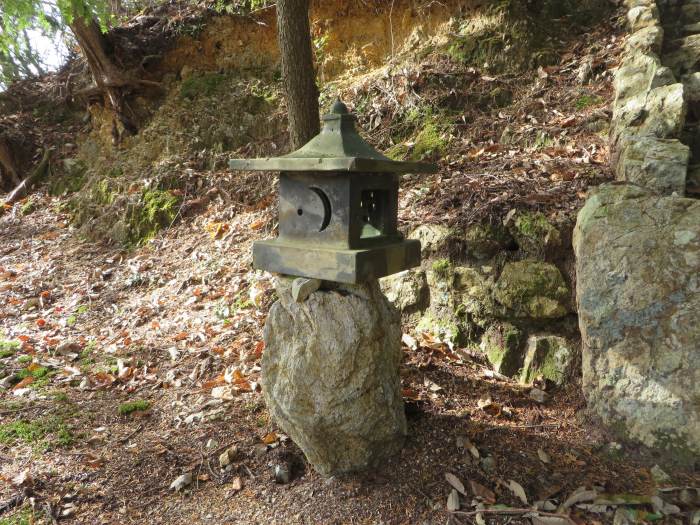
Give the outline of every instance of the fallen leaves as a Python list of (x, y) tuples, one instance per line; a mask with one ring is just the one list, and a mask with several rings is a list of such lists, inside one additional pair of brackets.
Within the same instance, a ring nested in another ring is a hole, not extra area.
[(445, 478), (448, 483), (458, 492), (466, 496), (465, 488), (463, 484), (454, 474), (450, 473), (445, 473)]
[(520, 484), (513, 480), (509, 480), (507, 487), (517, 496), (524, 505), (529, 505), (527, 496), (524, 489)]
[(469, 483), (472, 491), (476, 497), (481, 498), (484, 502), (488, 504), (492, 504), (496, 503), (496, 496), (494, 492), (483, 485), (473, 480), (470, 480)]

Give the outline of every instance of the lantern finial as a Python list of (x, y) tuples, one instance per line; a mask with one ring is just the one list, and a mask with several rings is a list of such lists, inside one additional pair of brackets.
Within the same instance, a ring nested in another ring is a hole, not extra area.
[(331, 109), (331, 113), (334, 114), (342, 115), (350, 113), (347, 107), (342, 101), (339, 96), (333, 105)]

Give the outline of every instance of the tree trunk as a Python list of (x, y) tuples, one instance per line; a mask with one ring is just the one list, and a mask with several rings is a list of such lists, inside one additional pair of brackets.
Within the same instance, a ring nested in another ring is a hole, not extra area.
[(2, 177), (0, 177), (0, 185), (5, 186), (13, 186), (19, 184), (20, 180), (18, 175), (13, 153), (9, 143), (0, 136), (0, 170), (2, 173)]
[(278, 37), (281, 56), (282, 73), (287, 99), (290, 139), (292, 150), (300, 147), (320, 132), (320, 124), (318, 100), (319, 95), (315, 80), (308, 10), (309, 10), (309, 0), (277, 0), (277, 11)]
[(139, 130), (124, 113), (122, 89), (130, 83), (123, 71), (114, 64), (106, 52), (104, 38), (97, 24), (94, 20), (87, 21), (83, 18), (74, 18), (70, 26), (81, 50), (85, 56), (96, 84), (99, 89), (105, 93), (110, 105), (126, 130), (133, 135)]
[(50, 155), (50, 150), (45, 149), (42, 159), (34, 170), (9, 194), (4, 203), (6, 207), (13, 204), (25, 196), (35, 182), (42, 177), (49, 167)]

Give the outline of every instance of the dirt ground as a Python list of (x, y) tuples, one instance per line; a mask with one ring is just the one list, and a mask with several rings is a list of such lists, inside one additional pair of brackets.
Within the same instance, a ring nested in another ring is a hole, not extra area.
[[(493, 491), (495, 501), (516, 508), (523, 508), (507, 484), (514, 479), (524, 488), (529, 502), (550, 499), (561, 502), (578, 487), (596, 488), (607, 493), (649, 496), (656, 490), (649, 470), (656, 458), (629, 445), (620, 450), (586, 415), (578, 384), (550, 392), (546, 403), (533, 401), (527, 388), (490, 374), (481, 357), (466, 349), (453, 353), (426, 340), (419, 350), (407, 350), (401, 371), (409, 421), (409, 435), (403, 452), (378, 471), (340, 479), (323, 479), (306, 464), (299, 450), (270, 421), (258, 388), (261, 329), (271, 297), (269, 280), (248, 270), (250, 241), (261, 233), (249, 226), (268, 219), (269, 209), (244, 211), (230, 217), (225, 211), (173, 228), (144, 248), (130, 253), (76, 240), (52, 199), (44, 197), (32, 215), (3, 218), (1, 264), (3, 302), (0, 311), (5, 339), (21, 340), (21, 349), (1, 362), (9, 369), (45, 367), (50, 373), (0, 395), (1, 508), (7, 517), (31, 512), (41, 524), (48, 512), (67, 523), (423, 523), (472, 523), (473, 516), (448, 515), (444, 505), (450, 490), (444, 473), (454, 473), (464, 484), (473, 481)], [(292, 482), (277, 485), (272, 470), (279, 464), (292, 464)], [(228, 471), (219, 467), (219, 454), (234, 445), (240, 453)], [(606, 522), (606, 516), (573, 509), (572, 518), (578, 523)], [(180, 493), (168, 489), (179, 475), (190, 472), (195, 481)], [(33, 433), (7, 434), (8, 425), (22, 421), (39, 425)], [(227, 219), (228, 229), (218, 239), (205, 228), (212, 219)], [(692, 472), (669, 471), (677, 487), (694, 483)], [(148, 408), (123, 415), (118, 412), (125, 402), (148, 401)], [(523, 523), (518, 516), (494, 516), (494, 522)], [(230, 313), (219, 311), (230, 300), (239, 307)], [(218, 386), (225, 389), (224, 399), (213, 396)], [(473, 493), (462, 501), (468, 510)]]
[[(252, 241), (274, 235), (275, 213), (269, 176), (220, 173), (215, 182), (225, 191), (202, 213), (176, 223), (138, 249), (126, 250), (81, 239), (70, 223), (61, 198), (48, 197), (41, 189), (27, 201), (8, 210), (0, 220), (0, 372), (19, 374), (20, 383), (0, 388), (0, 524), (60, 523), (422, 524), (459, 523), (688, 523), (697, 504), (698, 473), (664, 465), (670, 480), (653, 479), (652, 470), (661, 459), (633, 445), (617, 443), (587, 414), (579, 380), (548, 392), (544, 403), (534, 400), (530, 389), (492, 373), (475, 349), (448, 350), (445, 346), (420, 336), (418, 349), (406, 348), (401, 373), (410, 431), (402, 453), (374, 472), (324, 480), (306, 463), (300, 451), (270, 420), (259, 388), (262, 327), (273, 298), (271, 277), (250, 270)], [(500, 221), (512, 208), (537, 210), (571, 223), (589, 187), (609, 179), (606, 137), (599, 124), (609, 118), (610, 78), (620, 50), (619, 32), (606, 30), (568, 48), (560, 65), (524, 77), (473, 77), (470, 90), (496, 82), (513, 87), (515, 103), (487, 114), (476, 110), (450, 140), (450, 151), (437, 175), (403, 180), (401, 221), (404, 229), (427, 221), (461, 225), (488, 218)], [(583, 85), (577, 79), (580, 62), (594, 43), (596, 81)], [(448, 512), (446, 503), (452, 489), (445, 473), (454, 474), (465, 486), (459, 512)], [(501, 143), (506, 125), (514, 135), (555, 137), (551, 144)], [(276, 484), (273, 473), (277, 465), (291, 465), (291, 482)], [(221, 453), (235, 446), (238, 452), (228, 469), (219, 467)], [(169, 487), (182, 474), (191, 474), (192, 482), (177, 492)], [(546, 508), (537, 519), (528, 513), (536, 501)], [(657, 494), (679, 511), (658, 506)]]

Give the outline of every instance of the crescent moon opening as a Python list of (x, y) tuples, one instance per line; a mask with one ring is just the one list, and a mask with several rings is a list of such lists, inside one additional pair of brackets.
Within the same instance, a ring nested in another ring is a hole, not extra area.
[(320, 188), (316, 187), (310, 187), (310, 191), (311, 190), (318, 195), (322, 202), (324, 209), (324, 215), (321, 227), (320, 226), (319, 232), (323, 232), (328, 226), (330, 222), (331, 218), (331, 204), (329, 199), (327, 195)]

